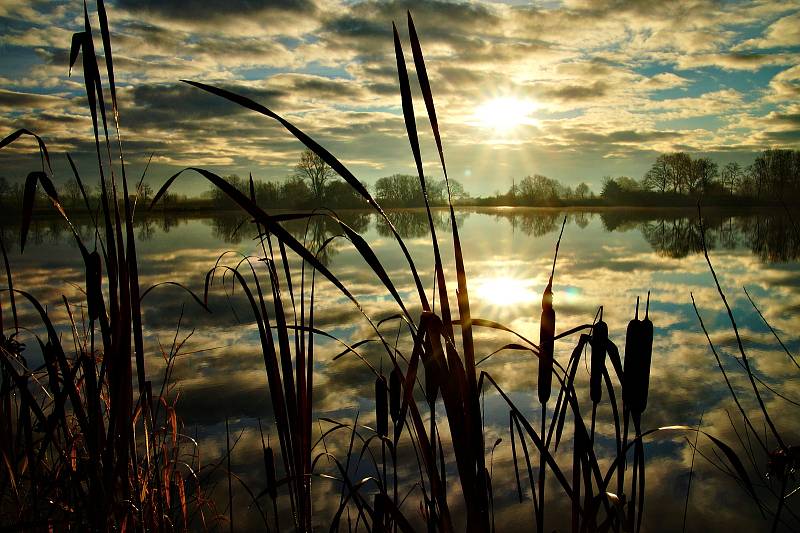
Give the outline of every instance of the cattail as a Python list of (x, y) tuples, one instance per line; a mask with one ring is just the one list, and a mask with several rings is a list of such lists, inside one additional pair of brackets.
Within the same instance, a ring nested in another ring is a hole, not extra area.
[(102, 281), (102, 265), (100, 256), (96, 250), (88, 255), (86, 267), (86, 292), (87, 296), (88, 312), (90, 320), (95, 320), (99, 318), (100, 312), (102, 305), (102, 295), (101, 291)]
[(648, 290), (647, 302), (646, 305), (645, 317), (641, 323), (641, 335), (640, 339), (641, 361), (639, 368), (640, 375), (638, 379), (641, 389), (637, 415), (640, 414), (646, 409), (649, 389), (650, 369), (652, 356), (653, 334), (653, 324), (649, 318), (649, 302), (650, 294)]
[(423, 314), (423, 318), (427, 332), (424, 339), (425, 350), (431, 355), (422, 359), (425, 370), (425, 391), (426, 399), (429, 405), (434, 406), (439, 393), (439, 389), (442, 377), (439, 368), (445, 362), (438, 360), (442, 357), (441, 344), (437, 345), (435, 343), (440, 342), (441, 334), (441, 322), (431, 313)]
[(275, 467), (274, 454), (271, 446), (264, 442), (264, 437), (260, 417), (258, 422), (261, 439), (266, 478), (266, 490), (273, 502), (277, 497), (277, 480)]
[(555, 327), (556, 318), (553, 306), (553, 299), (552, 286), (560, 244), (567, 218), (564, 217), (560, 233), (556, 244), (551, 273), (548, 283), (542, 298), (542, 309), (540, 322), (538, 392), (539, 400), (543, 407), (543, 415), (542, 420), (544, 420), (544, 406), (550, 398), (553, 368)]
[(439, 378), (437, 369), (435, 363), (428, 359), (428, 363), (424, 364), (425, 372), (425, 394), (428, 405), (435, 405), (439, 391)]
[(277, 497), (277, 485), (274, 455), (272, 448), (269, 446), (263, 449), (264, 459), (266, 474), (266, 489), (271, 499), (275, 500)]
[(385, 501), (381, 493), (376, 493), (373, 501), (374, 507), (373, 524), (372, 531), (377, 532), (381, 532), (385, 531), (385, 520), (386, 516), (385, 505)]
[(622, 393), (624, 406), (625, 405), (632, 409), (635, 403), (638, 395), (637, 390), (637, 379), (640, 374), (639, 367), (642, 356), (640, 350), (640, 339), (642, 327), (642, 323), (638, 318), (639, 299), (637, 296), (636, 311), (635, 318), (630, 321), (627, 327), (625, 345), (625, 354), (623, 370), (623, 384)]
[(591, 344), (591, 361), (590, 384), (590, 395), (592, 402), (596, 404), (600, 402), (602, 398), (602, 378), (605, 367), (605, 362), (607, 350), (608, 334), (608, 329), (607, 325), (603, 320), (603, 309), (601, 306), (600, 311), (600, 318), (594, 326), (592, 331)]
[(376, 414), (376, 419), (377, 433), (382, 437), (386, 437), (388, 434), (388, 409), (387, 386), (386, 380), (384, 376), (379, 376), (375, 382)]
[(397, 367), (391, 371), (389, 385), (389, 409), (391, 418), (394, 424), (397, 425), (399, 420), (401, 407), (402, 383), (402, 373)]
[(545, 404), (550, 399), (552, 376), (554, 347), (555, 325), (555, 313), (552, 303), (553, 299), (552, 288), (552, 275), (542, 297), (542, 308), (540, 326), (538, 387), (538, 396), (541, 404)]

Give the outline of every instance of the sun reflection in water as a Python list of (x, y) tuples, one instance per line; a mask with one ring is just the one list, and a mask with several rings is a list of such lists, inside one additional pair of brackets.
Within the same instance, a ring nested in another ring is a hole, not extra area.
[(540, 292), (535, 286), (535, 280), (521, 278), (517, 278), (510, 276), (498, 276), (494, 277), (479, 278), (475, 282), (475, 295), (487, 304), (502, 307), (535, 302), (540, 298)]
[[(474, 283), (474, 293), (477, 298), (486, 305), (499, 308), (506, 308), (523, 305), (540, 306), (542, 291), (546, 284), (546, 279), (537, 279), (511, 275), (500, 275), (477, 278)], [(573, 286), (567, 286), (555, 290), (554, 299), (556, 303), (575, 303), (581, 298), (580, 289)]]

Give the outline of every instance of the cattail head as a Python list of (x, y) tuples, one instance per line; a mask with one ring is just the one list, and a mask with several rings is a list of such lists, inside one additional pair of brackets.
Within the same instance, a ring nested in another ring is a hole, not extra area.
[(377, 532), (382, 532), (386, 531), (385, 525), (386, 517), (385, 501), (383, 496), (380, 492), (374, 495), (373, 505), (374, 503), (374, 510), (372, 531)]
[(272, 449), (269, 445), (269, 435), (267, 438), (267, 443), (265, 443), (263, 431), (260, 418), (259, 418), (258, 423), (261, 439), (266, 479), (266, 491), (274, 501), (277, 497), (277, 479), (275, 465), (274, 454)]
[(546, 404), (551, 394), (552, 375), (554, 352), (555, 322), (556, 318), (553, 306), (553, 298), (552, 287), (559, 248), (567, 219), (565, 215), (556, 245), (551, 272), (548, 283), (542, 298), (542, 310), (540, 322), (538, 389), (539, 400), (542, 405)]
[(387, 385), (385, 377), (381, 375), (376, 379), (375, 384), (376, 412), (376, 425), (377, 433), (382, 437), (386, 437), (388, 434), (388, 394)]
[(641, 389), (639, 379), (641, 375), (640, 367), (642, 360), (641, 346), (642, 322), (638, 319), (639, 303), (639, 299), (637, 296), (636, 311), (635, 317), (629, 323), (626, 330), (625, 351), (625, 356), (623, 366), (623, 388), (622, 393), (624, 405), (628, 407), (632, 412), (636, 412), (641, 400)]
[(590, 394), (591, 399), (594, 404), (601, 402), (602, 397), (602, 381), (607, 350), (608, 336), (608, 328), (602, 317), (603, 311), (601, 306), (600, 313), (600, 317), (592, 329), (591, 344)]
[(273, 500), (277, 498), (277, 481), (273, 449), (269, 446), (263, 449), (264, 459), (266, 474), (266, 488), (268, 493)]
[(402, 391), (402, 373), (397, 367), (391, 371), (389, 382), (389, 410), (392, 421), (396, 425), (398, 422), (400, 416)]
[(555, 323), (556, 318), (553, 306), (552, 283), (552, 275), (544, 292), (542, 300), (542, 308), (540, 324), (539, 351), (538, 390), (538, 395), (540, 403), (544, 404), (549, 400), (551, 393), (551, 389), (554, 349)]
[(638, 408), (638, 414), (641, 414), (645, 409), (647, 404), (652, 354), (653, 336), (653, 324), (649, 318), (649, 303), (650, 293), (648, 292), (645, 316), (641, 323), (640, 345), (641, 357), (641, 362), (639, 366), (639, 375), (638, 380), (641, 389)]

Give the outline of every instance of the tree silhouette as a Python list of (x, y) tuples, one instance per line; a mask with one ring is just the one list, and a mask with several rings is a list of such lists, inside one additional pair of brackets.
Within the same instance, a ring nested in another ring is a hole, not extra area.
[(326, 188), (326, 183), (336, 175), (333, 169), (319, 156), (309, 149), (305, 149), (302, 153), (296, 167), (296, 175), (307, 181), (315, 200), (320, 204), (324, 200)]
[(152, 186), (147, 183), (142, 183), (139, 192), (139, 196), (141, 200), (145, 203), (149, 202), (153, 196), (153, 190)]
[(720, 178), (723, 186), (731, 195), (740, 185), (743, 171), (741, 165), (736, 162), (728, 162), (723, 168), (720, 174)]

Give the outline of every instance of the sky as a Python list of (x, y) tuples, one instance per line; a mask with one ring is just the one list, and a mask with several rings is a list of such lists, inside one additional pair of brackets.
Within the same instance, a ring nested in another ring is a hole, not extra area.
[[(145, 180), (157, 187), (181, 167), (199, 166), (223, 175), (252, 173), (256, 179), (281, 179), (292, 173), (303, 146), (275, 122), (178, 81), (184, 79), (200, 81), (244, 94), (286, 117), (338, 157), (360, 179), (368, 184), (385, 175), (416, 172), (402, 116), (391, 25), (397, 22), (414, 88), (417, 84), (407, 33), (406, 10), (412, 12), (425, 57), (439, 118), (449, 175), (459, 180), (470, 193), (483, 195), (506, 190), (516, 178), (540, 173), (572, 185), (585, 181), (597, 192), (604, 175), (641, 177), (659, 153), (678, 150), (711, 157), (721, 165), (733, 160), (748, 165), (758, 151), (768, 147), (800, 148), (800, 1), (766, 2), (575, 0), (533, 2), (290, 0), (256, 2), (249, 0), (116, 0), (107, 2), (126, 161), (130, 175), (140, 175), (152, 155)], [(22, 2), (0, 0), (0, 136), (25, 126), (43, 137), (51, 152), (58, 184), (70, 179), (65, 154), (72, 154), (82, 175), (92, 176), (97, 164), (81, 69), (67, 70), (72, 33), (83, 29), (82, 3), (41, 0)], [(0, 152), (0, 175), (17, 181), (39, 166), (33, 141), (20, 141)], [(442, 174), (421, 95), (414, 92), (425, 174), (439, 178)], [(199, 177), (187, 176), (178, 181), (177, 193), (196, 194), (208, 188)], [(101, 50), (95, 4), (89, 4), (97, 49)]]

